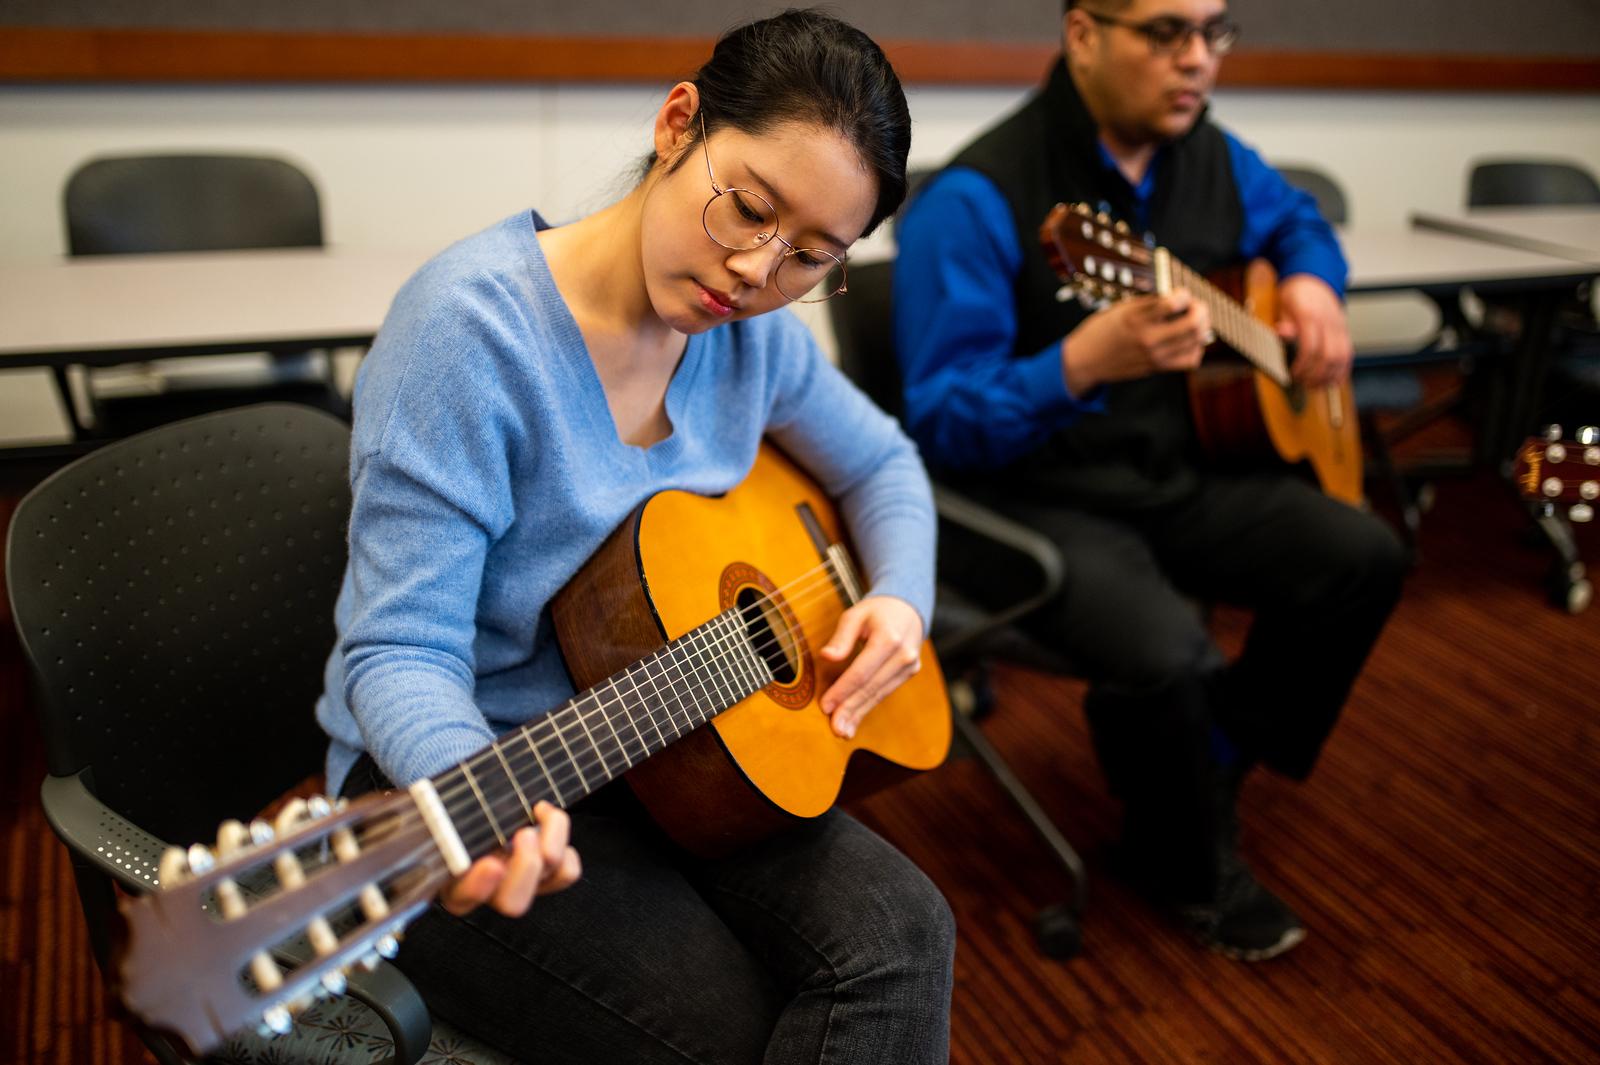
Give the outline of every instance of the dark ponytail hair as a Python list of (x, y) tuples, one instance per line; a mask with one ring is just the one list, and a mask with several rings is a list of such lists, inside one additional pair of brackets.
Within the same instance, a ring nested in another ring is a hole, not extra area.
[[(901, 83), (880, 47), (860, 30), (817, 9), (789, 9), (775, 16), (739, 25), (720, 37), (711, 56), (691, 80), (700, 93), (700, 110), (707, 134), (726, 126), (754, 136), (784, 122), (799, 121), (835, 130), (850, 142), (877, 178), (877, 204), (863, 236), (898, 209), (906, 194), (906, 161), (910, 143), (910, 117)], [(698, 121), (690, 124), (691, 141), (700, 134)], [(673, 165), (674, 171), (690, 154), (685, 152)]]

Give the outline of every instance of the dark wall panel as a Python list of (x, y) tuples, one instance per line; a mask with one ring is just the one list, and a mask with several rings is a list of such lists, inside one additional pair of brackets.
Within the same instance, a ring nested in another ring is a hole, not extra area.
[[(783, 5), (735, 0), (581, 0), (269, 0), (5, 0), (0, 5), (0, 25), (75, 28), (208, 29), (251, 31), (699, 37), (712, 36), (735, 22), (777, 10)], [(1233, 13), (1245, 27), (1246, 46), (1278, 50), (1333, 52), (1392, 52), (1417, 54), (1600, 56), (1600, 1), (1581, 0), (1233, 0)], [(827, 6), (874, 35), (893, 40), (1032, 42), (1053, 39), (1061, 8), (1057, 0), (834, 0)]]

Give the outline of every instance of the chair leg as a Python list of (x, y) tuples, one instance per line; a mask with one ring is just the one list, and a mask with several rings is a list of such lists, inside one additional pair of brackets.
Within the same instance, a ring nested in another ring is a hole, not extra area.
[(1395, 462), (1385, 434), (1371, 417), (1365, 415), (1360, 419), (1377, 468), (1376, 473), (1383, 481), (1390, 492), (1401, 519), (1400, 533), (1408, 556), (1415, 563), (1420, 525), (1420, 508)]
[(1081, 950), (1081, 932), (1080, 919), (1087, 902), (1087, 872), (1080, 857), (975, 723), (958, 711), (953, 711), (954, 728), (960, 741), (983, 764), (1030, 823), (1071, 877), (1074, 887), (1071, 902), (1045, 907), (1035, 916), (1034, 931), (1042, 951), (1048, 956), (1062, 959), (1076, 956)]

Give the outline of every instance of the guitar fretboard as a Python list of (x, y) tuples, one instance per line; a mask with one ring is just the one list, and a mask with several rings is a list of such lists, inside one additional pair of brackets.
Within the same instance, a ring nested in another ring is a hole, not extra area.
[(532, 808), (543, 799), (565, 808), (773, 681), (771, 670), (753, 646), (739, 609), (732, 608), (501, 739), (473, 758), (433, 778), (434, 786), (470, 856), (475, 858), (503, 847), (517, 829), (533, 822)]
[(1173, 286), (1186, 288), (1206, 305), (1210, 313), (1214, 330), (1233, 349), (1280, 385), (1287, 388), (1291, 382), (1283, 340), (1269, 326), (1253, 316), (1247, 308), (1221, 291), (1173, 256), (1170, 260)]

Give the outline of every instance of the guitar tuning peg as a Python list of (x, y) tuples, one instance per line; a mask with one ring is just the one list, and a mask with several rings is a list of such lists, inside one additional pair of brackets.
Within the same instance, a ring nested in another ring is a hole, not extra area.
[(249, 841), (249, 832), (242, 822), (230, 819), (221, 824), (218, 831), (216, 851), (219, 857), (226, 859), (244, 848)]
[(1545, 426), (1541, 431), (1541, 436), (1548, 442), (1552, 442), (1559, 441), (1562, 436), (1562, 429), (1560, 424), (1552, 423)]
[(1590, 522), (1594, 516), (1594, 510), (1592, 506), (1586, 503), (1576, 503), (1568, 510), (1568, 517), (1570, 521), (1581, 524)]
[(327, 994), (334, 996), (344, 995), (348, 989), (347, 979), (343, 971), (333, 970), (323, 975), (318, 983)]
[(285, 835), (292, 831), (296, 825), (308, 817), (308, 804), (303, 798), (293, 798), (279, 812), (273, 823), (273, 829), (277, 835)]
[(1130, 228), (1126, 222), (1122, 220), (1118, 220), (1113, 227), (1118, 234), (1126, 235), (1130, 232)]
[(1087, 218), (1092, 214), (1089, 207), (1086, 203), (1080, 202), (1073, 205), (1072, 211), (1082, 217)]
[(1600, 428), (1593, 426), (1585, 426), (1578, 429), (1576, 435), (1576, 439), (1579, 444), (1587, 446), (1594, 445), (1600, 442)]
[(1111, 219), (1108, 213), (1104, 211), (1098, 211), (1095, 216), (1096, 221), (1103, 226), (1111, 224)]
[(333, 809), (331, 802), (324, 795), (314, 795), (306, 801), (307, 814), (315, 820), (329, 816)]
[(1057, 289), (1055, 294), (1055, 298), (1057, 302), (1065, 303), (1074, 297), (1076, 293), (1072, 284), (1064, 284)]
[(274, 1006), (264, 1011), (262, 1018), (262, 1034), (268, 1037), (285, 1035), (292, 1029), (292, 1018), (287, 1008), (280, 1006)]
[(393, 934), (386, 934), (378, 938), (375, 944), (375, 951), (383, 958), (392, 960), (398, 953), (399, 949), (398, 938)]
[(187, 862), (189, 871), (198, 876), (210, 871), (215, 866), (215, 859), (211, 851), (202, 844), (195, 843), (187, 851)]
[(187, 852), (181, 847), (171, 846), (164, 850), (158, 862), (157, 882), (159, 886), (172, 887), (182, 882), (187, 876), (189, 869)]
[(262, 819), (254, 819), (248, 826), (251, 843), (257, 846), (261, 846), (271, 842), (276, 837), (271, 825)]

